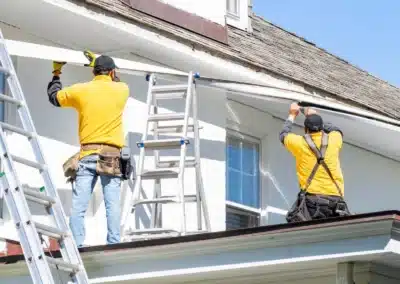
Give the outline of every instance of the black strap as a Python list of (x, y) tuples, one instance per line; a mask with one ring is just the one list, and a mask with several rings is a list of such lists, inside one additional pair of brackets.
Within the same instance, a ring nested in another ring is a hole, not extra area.
[(317, 158), (317, 162), (307, 180), (306, 185), (304, 188), (304, 191), (308, 191), (307, 190), (311, 183), (320, 165), (322, 165), (325, 170), (328, 174), (331, 179), (334, 183), (341, 197), (343, 197), (342, 191), (341, 190), (334, 178), (325, 161), (324, 160), (328, 144), (328, 140), (329, 136), (324, 132), (322, 134), (321, 143), (321, 147), (320, 151), (317, 147), (309, 134), (305, 134), (304, 137), (306, 142), (316, 157)]

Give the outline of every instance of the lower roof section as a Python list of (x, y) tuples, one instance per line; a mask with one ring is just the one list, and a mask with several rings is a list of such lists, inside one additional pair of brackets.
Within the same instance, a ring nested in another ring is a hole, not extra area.
[[(87, 270), (92, 283), (186, 283), (190, 281), (218, 281), (218, 279), (231, 279), (229, 283), (236, 283), (238, 279), (242, 281), (255, 278), (270, 279), (278, 276), (293, 277), (300, 271), (306, 270), (310, 273), (319, 273), (333, 269), (341, 262), (372, 263), (400, 267), (400, 247), (399, 243), (400, 211), (385, 211), (339, 218), (290, 224), (285, 224), (195, 235), (90, 247), (80, 249)], [(0, 258), (5, 265), (0, 265), (0, 277), (19, 277), (19, 281), (29, 276), (22, 254)]]

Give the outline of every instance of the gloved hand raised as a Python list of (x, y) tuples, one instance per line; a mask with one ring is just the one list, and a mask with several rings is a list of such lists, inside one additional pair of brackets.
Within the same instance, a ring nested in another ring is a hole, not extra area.
[(85, 65), (83, 66), (94, 67), (95, 60), (96, 58), (94, 53), (88, 50), (87, 50), (83, 52), (85, 56), (89, 61), (91, 63), (87, 64), (83, 64)]
[(66, 62), (53, 61), (53, 72), (52, 72), (54, 76), (60, 76), (58, 75), (62, 74), (61, 70), (64, 64), (65, 66)]

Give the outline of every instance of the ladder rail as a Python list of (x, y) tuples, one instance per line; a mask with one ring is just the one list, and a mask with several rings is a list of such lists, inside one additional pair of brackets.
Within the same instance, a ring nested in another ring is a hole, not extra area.
[(204, 187), (201, 170), (201, 161), (200, 142), (200, 138), (199, 129), (200, 129), (198, 121), (198, 98), (196, 88), (193, 88), (193, 109), (194, 131), (194, 135), (195, 139), (194, 144), (195, 168), (196, 180), (197, 189), (196, 194), (198, 199), (197, 200), (198, 224), (198, 229), (202, 230), (202, 213), (201, 209), (203, 209), (204, 220), (205, 222), (206, 231), (210, 231), (211, 229), (210, 223), (209, 214), (207, 203), (205, 199), (205, 194)]
[[(25, 98), (12, 61), (6, 46), (3, 35), (0, 29), (0, 44), (1, 50), (0, 59), (2, 67), (9, 71), (6, 81), (10, 90), (11, 97), (6, 101), (17, 105), (17, 110), (24, 132), (33, 134), (28, 138), (34, 154), (37, 164), (43, 165), (43, 169), (38, 169), (43, 180), (46, 195), (58, 201), (49, 208), (50, 215), (53, 215), (55, 223), (58, 229), (65, 232), (71, 232), (67, 222), (67, 217), (63, 209), (62, 204), (53, 180), (47, 167), (47, 162), (43, 153), (43, 149), (37, 136), (36, 128), (34, 124)], [(83, 266), (83, 262), (80, 255), (74, 239), (71, 233), (71, 237), (64, 238), (60, 243), (60, 249), (63, 260), (67, 263)], [(85, 269), (82, 269), (71, 277), (75, 283), (89, 283), (88, 277)], [(6, 159), (12, 164), (13, 158), (8, 151)], [(14, 178), (17, 179), (17, 174), (14, 167), (10, 168)], [(2, 129), (2, 133), (1, 137), (5, 145), (6, 137)], [(22, 196), (23, 203), (27, 205), (25, 196)], [(47, 267), (49, 267), (47, 262), (45, 261)], [(17, 180), (19, 187), (21, 185)], [(25, 207), (20, 210), (26, 210)], [(52, 281), (44, 283), (53, 283)], [(28, 213), (30, 213), (28, 206)]]
[[(200, 184), (197, 170), (199, 166), (200, 162), (199, 136), (197, 136), (199, 133), (197, 119), (197, 97), (196, 88), (193, 88), (193, 110), (194, 132), (194, 154), (195, 158), (196, 184), (197, 188), (199, 189)], [(201, 209), (202, 211), (201, 204), (201, 195), (199, 190), (196, 190), (196, 195), (197, 199), (196, 200), (197, 218), (197, 222), (198, 230), (202, 230), (202, 220)]]
[[(181, 233), (186, 236), (186, 230), (187, 226), (186, 221), (186, 209), (184, 187), (185, 162), (187, 150), (187, 145), (186, 143), (181, 146), (180, 155), (179, 166), (178, 183), (179, 193), (181, 205)], [(194, 80), (192, 71), (190, 73), (188, 79), (187, 92), (185, 106), (183, 127), (182, 136), (183, 139), (187, 139), (187, 135), (189, 122), (189, 115), (192, 103), (193, 87), (193, 80)]]
[[(140, 149), (136, 172), (137, 176), (136, 175), (136, 180), (134, 186), (130, 204), (131, 204), (140, 198), (141, 187), (142, 179), (142, 174), (144, 169), (145, 149), (144, 144)], [(148, 136), (149, 127), (149, 123), (148, 119), (151, 114), (151, 104), (153, 95), (152, 94), (152, 89), (155, 82), (155, 75), (151, 74), (149, 78), (149, 85), (148, 89), (146, 102), (147, 106), (146, 118), (146, 122), (144, 132), (143, 130), (141, 141), (146, 141)], [(123, 216), (123, 222), (121, 228), (122, 234), (125, 234), (129, 218), (131, 212), (135, 220), (136, 216), (136, 211), (133, 206), (129, 205), (127, 212)]]
[(20, 243), (23, 250), (26, 262), (34, 283), (43, 283), (42, 280), (46, 280), (46, 283), (54, 283), (52, 280), (52, 276), (46, 259), (39, 248), (41, 244), (38, 233), (35, 227), (32, 223), (29, 207), (26, 200), (23, 195), (23, 191), (21, 188), (20, 183), (16, 175), (12, 176), (12, 174), (15, 170), (12, 160), (12, 156), (8, 154), (9, 150), (5, 142), (6, 140), (5, 134), (2, 128), (0, 128), (0, 149), (2, 156), (7, 155), (3, 164), (4, 168), (4, 175), (2, 178), (2, 184), (4, 192), (4, 197), (11, 216), (17, 228)]
[[(156, 226), (161, 226), (161, 210), (162, 206), (158, 203), (153, 203), (151, 206), (151, 220), (150, 229), (156, 228)], [(153, 198), (156, 199), (161, 196), (161, 180), (162, 179), (158, 178), (154, 180), (153, 191)], [(157, 96), (154, 92), (157, 87), (155, 81), (152, 90), (152, 95), (153, 115), (158, 115), (158, 103)], [(154, 140), (159, 140), (158, 127), (159, 121), (153, 119), (153, 136)], [(160, 158), (160, 154), (158, 149), (153, 150), (154, 156), (153, 154), (154, 160), (154, 168), (157, 168)]]

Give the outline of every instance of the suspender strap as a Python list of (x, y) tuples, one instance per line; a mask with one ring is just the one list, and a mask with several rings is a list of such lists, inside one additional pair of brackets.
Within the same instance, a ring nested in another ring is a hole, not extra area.
[(307, 180), (306, 185), (304, 189), (306, 192), (311, 183), (320, 165), (324, 168), (335, 185), (340, 196), (343, 197), (342, 191), (341, 190), (334, 178), (325, 161), (324, 160), (328, 144), (328, 136), (329, 135), (324, 132), (322, 134), (321, 143), (321, 147), (320, 151), (317, 147), (309, 134), (305, 134), (304, 138), (306, 142), (316, 157), (317, 158), (317, 162)]

